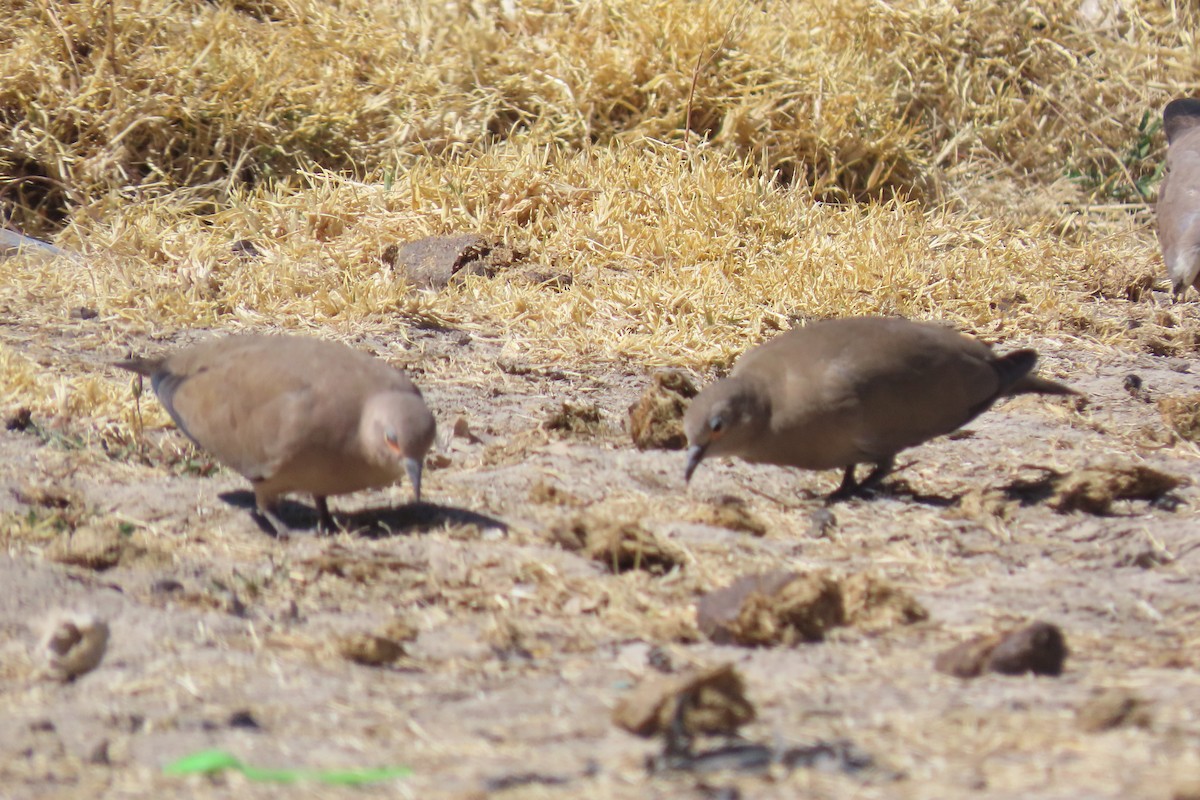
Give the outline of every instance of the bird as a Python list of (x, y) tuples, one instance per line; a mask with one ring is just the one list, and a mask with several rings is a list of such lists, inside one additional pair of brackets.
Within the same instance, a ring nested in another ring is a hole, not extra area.
[[(703, 459), (714, 456), (738, 456), (747, 461), (816, 470), (843, 468), (842, 484), (827, 499), (832, 502), (867, 493), (891, 472), (898, 452), (955, 430), (981, 414), (1002, 397), (1026, 393), (1073, 395), (1078, 393), (1065, 385), (1032, 375), (1038, 353), (1024, 348), (999, 357), (981, 341), (934, 323), (882, 317), (853, 317), (818, 321), (783, 334), (744, 353), (728, 376), (705, 388), (687, 408), (683, 421), (688, 443), (685, 482), (689, 482)], [(875, 465), (863, 481), (856, 481), (855, 469), (861, 462)]]
[(210, 339), (164, 356), (121, 360), (114, 365), (149, 378), (155, 393), (176, 425), (197, 445), (252, 482), (257, 514), (277, 536), (286, 536), (287, 528), (276, 514), (281, 496), (292, 491), (312, 493), (322, 529), (334, 529), (326, 497), (389, 485), (408, 473), (416, 503), (420, 501), (423, 461), (436, 435), (436, 422), (421, 393), (405, 373), (372, 356), (340, 343), (297, 335), (234, 335)]
[(1167, 139), (1166, 174), (1160, 189), (1156, 210), (1158, 236), (1175, 300), (1181, 299), (1191, 285), (1200, 289), (1200, 173), (1200, 98), (1179, 98), (1167, 104), (1163, 112), (1163, 126)]

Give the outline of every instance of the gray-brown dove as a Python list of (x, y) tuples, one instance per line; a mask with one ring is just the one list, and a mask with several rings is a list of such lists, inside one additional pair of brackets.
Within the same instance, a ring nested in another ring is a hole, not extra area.
[[(862, 317), (816, 322), (755, 347), (740, 358), (729, 376), (705, 388), (686, 410), (684, 423), (689, 443), (686, 480), (707, 456), (739, 456), (747, 461), (818, 470), (844, 468), (843, 481), (830, 500), (844, 499), (876, 485), (892, 470), (897, 452), (953, 431), (989, 408), (998, 398), (1021, 393), (1076, 394), (1066, 386), (1031, 375), (1038, 356), (1033, 350), (1019, 350), (999, 357), (980, 341), (938, 325), (895, 318)], [(865, 462), (876, 466), (860, 484), (855, 481), (855, 465)]]
[(150, 378), (157, 396), (180, 429), (202, 448), (252, 482), (259, 513), (279, 535), (287, 529), (275, 514), (279, 498), (287, 492), (308, 492), (314, 496), (322, 527), (333, 528), (326, 497), (391, 484), (407, 471), (419, 502), (423, 461), (435, 438), (435, 421), (418, 390), (405, 373), (376, 358), (339, 343), (301, 336), (240, 335), (213, 339), (158, 358), (125, 360), (116, 365)]
[(1198, 286), (1200, 275), (1200, 99), (1182, 98), (1169, 102), (1163, 112), (1163, 126), (1168, 141), (1166, 175), (1161, 185), (1156, 210), (1158, 235), (1166, 268), (1172, 284), (1174, 298), (1180, 299), (1190, 286)]

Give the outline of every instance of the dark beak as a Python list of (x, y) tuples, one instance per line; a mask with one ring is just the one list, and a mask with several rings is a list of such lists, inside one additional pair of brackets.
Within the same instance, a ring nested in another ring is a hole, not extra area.
[(402, 460), (412, 485), (414, 496), (414, 502), (420, 502), (421, 492), (421, 481), (423, 465), (423, 459), (409, 457)]
[(688, 458), (685, 473), (685, 482), (690, 482), (692, 475), (703, 459), (705, 455), (706, 446), (702, 445), (694, 445), (688, 448), (687, 453)]

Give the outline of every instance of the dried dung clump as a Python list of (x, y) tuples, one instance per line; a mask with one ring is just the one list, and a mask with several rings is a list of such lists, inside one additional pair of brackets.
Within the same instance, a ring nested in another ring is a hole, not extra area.
[(1200, 393), (1183, 397), (1172, 396), (1159, 399), (1157, 404), (1160, 412), (1168, 426), (1184, 439), (1193, 442), (1200, 442)]
[(36, 653), (40, 658), (47, 675), (57, 680), (68, 681), (93, 669), (99, 664), (105, 654), (110, 633), (108, 624), (94, 614), (84, 613), (61, 612), (48, 619), (44, 634), (37, 647)]
[(866, 631), (882, 631), (898, 625), (911, 624), (927, 620), (930, 614), (915, 598), (894, 585), (867, 573), (860, 573), (841, 580), (841, 590), (846, 624)]
[(345, 659), (367, 666), (381, 666), (392, 663), (404, 655), (404, 647), (399, 643), (387, 637), (361, 632), (340, 637), (336, 641), (337, 652)]
[(327, 574), (356, 583), (365, 584), (370, 583), (389, 573), (418, 570), (419, 566), (413, 562), (389, 554), (376, 552), (358, 553), (340, 545), (330, 546), (327, 551), (301, 561), (301, 564), (313, 570), (315, 579)]
[(550, 412), (542, 425), (543, 429), (549, 431), (558, 431), (581, 436), (597, 436), (603, 432), (604, 426), (601, 409), (594, 403), (587, 404), (564, 401), (559, 409)]
[(871, 631), (879, 631), (901, 624), (909, 624), (927, 619), (929, 613), (906, 592), (876, 577), (860, 574), (837, 580), (823, 573), (802, 574), (786, 571), (777, 571), (763, 574), (744, 576), (729, 586), (705, 594), (697, 604), (697, 625), (714, 642), (756, 646), (793, 645), (803, 641), (810, 642), (821, 641), (830, 628), (849, 625)]
[(428, 237), (401, 245), (389, 245), (382, 254), (381, 259), (385, 264), (404, 270), (413, 285), (419, 288), (440, 289), (468, 275), (491, 277), (525, 257), (525, 253), (507, 245), (477, 234), (458, 234)]
[(722, 644), (734, 643), (746, 646), (792, 645), (802, 641), (821, 641), (828, 629), (846, 623), (840, 585), (824, 573), (801, 574), (785, 570), (756, 575), (744, 576), (727, 587), (710, 592), (701, 598), (697, 606), (697, 624), (701, 631), (713, 641)]
[(980, 636), (962, 643), (940, 654), (935, 660), (934, 666), (938, 671), (961, 678), (975, 678), (989, 671), (1009, 675), (1017, 675), (1029, 672), (1037, 675), (1056, 676), (1061, 674), (1068, 651), (1062, 631), (1056, 625), (1038, 621), (1014, 630)]
[(103, 524), (85, 524), (68, 535), (61, 536), (54, 541), (47, 550), (46, 555), (52, 561), (99, 571), (110, 569), (120, 563), (130, 545), (127, 537), (115, 523)]
[(693, 507), (686, 516), (690, 521), (747, 533), (758, 537), (765, 536), (768, 527), (747, 508), (744, 500), (735, 496), (727, 495), (719, 498), (714, 502)]
[(1107, 462), (1086, 467), (1061, 476), (1055, 481), (1053, 494), (1049, 502), (1051, 507), (1062, 512), (1079, 510), (1094, 514), (1107, 514), (1116, 500), (1136, 499), (1155, 500), (1184, 483), (1181, 479), (1141, 464)]
[(585, 552), (589, 557), (605, 565), (616, 574), (637, 568), (656, 574), (662, 574), (683, 563), (684, 559), (680, 551), (645, 529), (637, 521), (609, 520), (597, 520), (593, 518), (578, 517), (566, 525), (552, 529), (551, 534), (554, 541), (569, 550)]
[(1149, 728), (1152, 723), (1153, 717), (1148, 703), (1128, 689), (1117, 688), (1105, 690), (1092, 697), (1077, 710), (1076, 721), (1079, 728), (1086, 732), (1100, 732), (1121, 727)]
[(675, 370), (663, 370), (655, 373), (650, 384), (635, 403), (629, 407), (630, 434), (635, 445), (639, 450), (654, 449), (676, 450), (686, 448), (687, 438), (683, 428), (683, 417), (689, 401), (699, 393), (695, 385), (683, 372)]
[(650, 737), (666, 733), (674, 725), (680, 725), (687, 735), (714, 734), (732, 735), (743, 725), (753, 720), (756, 715), (754, 707), (745, 696), (744, 680), (731, 663), (672, 676), (651, 674), (616, 704), (612, 718), (616, 725), (639, 736)]
[(968, 492), (959, 506), (962, 513), (1007, 517), (1012, 502), (1029, 505), (1044, 501), (1058, 512), (1082, 511), (1098, 515), (1109, 514), (1115, 501), (1139, 499), (1157, 501), (1169, 492), (1184, 483), (1184, 479), (1156, 470), (1143, 464), (1107, 460), (1087, 465), (1071, 472), (1063, 472), (1040, 466), (1037, 477), (1016, 479), (1000, 489), (986, 489)]
[(395, 618), (387, 623), (375, 633), (360, 632), (338, 637), (335, 641), (336, 650), (342, 657), (359, 664), (370, 666), (382, 666), (393, 663), (405, 655), (404, 643), (414, 640), (419, 633), (412, 625), (402, 618)]

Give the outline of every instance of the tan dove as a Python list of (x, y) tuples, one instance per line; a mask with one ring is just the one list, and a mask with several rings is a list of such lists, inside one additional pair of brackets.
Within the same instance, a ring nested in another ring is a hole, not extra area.
[[(685, 412), (684, 424), (689, 443), (686, 480), (707, 456), (739, 456), (747, 461), (811, 469), (845, 469), (842, 483), (829, 499), (843, 499), (875, 486), (892, 470), (896, 453), (959, 428), (989, 408), (999, 398), (1020, 393), (1075, 394), (1069, 387), (1031, 375), (1038, 356), (1033, 350), (1019, 350), (1000, 357), (978, 340), (934, 324), (897, 319), (861, 317), (817, 322), (784, 334), (745, 353), (729, 376), (704, 389)], [(855, 481), (855, 466), (863, 462), (876, 464), (874, 469), (860, 484)]]
[(1163, 110), (1163, 124), (1168, 143), (1166, 162), (1166, 175), (1161, 186), (1156, 210), (1158, 234), (1165, 264), (1176, 300), (1181, 298), (1190, 286), (1198, 286), (1200, 275), (1200, 99), (1184, 98), (1171, 101)]
[(259, 513), (279, 535), (287, 529), (275, 514), (279, 498), (287, 492), (308, 492), (314, 496), (322, 527), (333, 528), (326, 497), (391, 484), (406, 471), (411, 480), (415, 499), (419, 501), (423, 460), (435, 438), (435, 421), (417, 388), (404, 373), (371, 356), (338, 343), (300, 336), (241, 335), (209, 340), (162, 357), (121, 361), (116, 366), (150, 377), (154, 391), (180, 429), (198, 445), (252, 482)]

